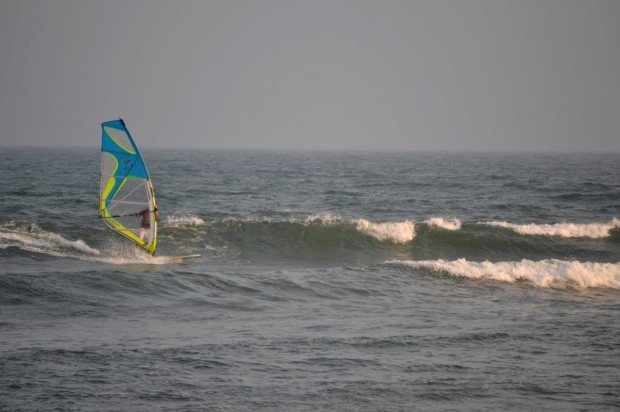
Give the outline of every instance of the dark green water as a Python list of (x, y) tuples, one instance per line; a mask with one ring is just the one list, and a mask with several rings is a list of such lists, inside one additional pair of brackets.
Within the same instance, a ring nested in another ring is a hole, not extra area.
[[(150, 169), (162, 214), (158, 255), (148, 258), (110, 231), (97, 219), (99, 154), (97, 149), (67, 150), (1, 148), (0, 191), (0, 410), (204, 410), (399, 410), (490, 409), (613, 410), (620, 407), (620, 220), (620, 154), (459, 154), (147, 151), (143, 154)], [(166, 257), (197, 253), (204, 257), (179, 265), (168, 264)]]

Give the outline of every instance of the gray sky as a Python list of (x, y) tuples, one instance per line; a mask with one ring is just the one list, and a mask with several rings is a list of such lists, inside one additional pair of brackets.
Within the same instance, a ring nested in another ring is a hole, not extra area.
[(100, 122), (122, 116), (142, 147), (259, 148), (270, 149), (497, 150), (620, 151), (620, 1), (522, 0), (340, 1), (153, 1), (55, 1), (0, 0), (0, 145), (100, 145)]

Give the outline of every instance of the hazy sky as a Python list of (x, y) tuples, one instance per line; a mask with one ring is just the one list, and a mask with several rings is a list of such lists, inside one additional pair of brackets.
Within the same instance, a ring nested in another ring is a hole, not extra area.
[(343, 1), (151, 1), (52, 1), (0, 0), (0, 145), (100, 145), (100, 122), (122, 116), (142, 147), (161, 147), (410, 150), (519, 150), (620, 151), (620, 1), (521, 0)]

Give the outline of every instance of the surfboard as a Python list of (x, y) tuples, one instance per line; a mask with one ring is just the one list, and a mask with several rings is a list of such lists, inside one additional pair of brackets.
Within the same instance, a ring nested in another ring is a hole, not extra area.
[(189, 259), (202, 257), (201, 256), (200, 254), (194, 254), (192, 255), (180, 256), (167, 258), (168, 263), (179, 264), (185, 263), (184, 262), (184, 260)]

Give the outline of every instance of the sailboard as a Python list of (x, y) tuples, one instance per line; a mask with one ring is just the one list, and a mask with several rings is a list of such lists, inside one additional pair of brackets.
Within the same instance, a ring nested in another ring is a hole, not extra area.
[(102, 123), (102, 131), (99, 214), (111, 229), (127, 238), (154, 256), (157, 246), (157, 206), (153, 186), (146, 165), (140, 152), (123, 120), (119, 119)]
[(194, 254), (192, 255), (180, 256), (167, 258), (167, 262), (169, 263), (180, 264), (184, 263), (185, 260), (189, 259), (193, 259), (202, 257), (202, 255), (198, 254)]

